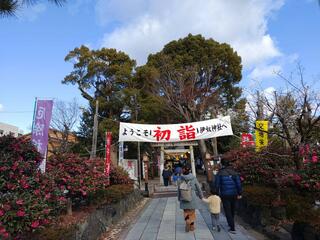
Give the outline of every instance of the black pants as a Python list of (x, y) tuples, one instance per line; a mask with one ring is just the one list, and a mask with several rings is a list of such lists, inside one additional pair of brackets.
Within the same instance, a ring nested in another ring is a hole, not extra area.
[(169, 180), (169, 178), (163, 178), (164, 184), (164, 186), (168, 186)]
[(230, 230), (234, 231), (235, 229), (235, 225), (234, 220), (235, 210), (236, 206), (237, 196), (223, 196), (221, 197), (222, 201), (224, 210), (228, 224), (230, 228)]

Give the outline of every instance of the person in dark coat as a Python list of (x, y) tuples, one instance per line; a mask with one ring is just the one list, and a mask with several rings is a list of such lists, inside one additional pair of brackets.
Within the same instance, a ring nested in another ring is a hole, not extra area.
[(230, 164), (230, 162), (225, 159), (222, 159), (222, 163), (223, 167), (219, 171), (215, 178), (215, 187), (217, 191), (218, 191), (222, 201), (224, 210), (227, 220), (229, 227), (230, 227), (229, 232), (231, 233), (235, 233), (235, 226), (234, 219), (236, 203), (237, 199), (241, 199), (242, 190), (240, 178), (238, 173), (234, 170)]
[(163, 170), (162, 175), (164, 183), (164, 186), (168, 186), (169, 184), (169, 179), (170, 179), (172, 175), (172, 171), (169, 169), (167, 165), (165, 165), (165, 168)]
[[(181, 177), (181, 179), (178, 184), (178, 199), (180, 203), (180, 209), (183, 209), (184, 213), (184, 217), (186, 224), (185, 228), (186, 232), (193, 231), (194, 231), (195, 227), (195, 222), (196, 218), (195, 209), (198, 209), (199, 207), (197, 200), (197, 195), (201, 200), (203, 197), (203, 193), (202, 193), (200, 185), (197, 179), (191, 172), (191, 166), (187, 164), (182, 168), (183, 170), (183, 174)], [(181, 200), (180, 185), (183, 181), (191, 182), (190, 183), (192, 191), (192, 200), (190, 201), (185, 201)]]

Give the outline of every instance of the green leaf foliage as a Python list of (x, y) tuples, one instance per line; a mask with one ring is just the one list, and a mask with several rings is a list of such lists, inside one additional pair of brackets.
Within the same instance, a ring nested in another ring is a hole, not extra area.
[(178, 115), (182, 115), (186, 121), (195, 120), (200, 120), (208, 112), (218, 114), (223, 109), (232, 108), (241, 96), (242, 91), (237, 85), (241, 79), (241, 59), (235, 51), (227, 43), (219, 43), (211, 39), (206, 39), (200, 35), (193, 35), (189, 34), (186, 38), (181, 39), (169, 43), (159, 52), (155, 54), (151, 54), (148, 59), (147, 66), (148, 68), (158, 72), (154, 80), (155, 89), (160, 96), (165, 100), (170, 109)]

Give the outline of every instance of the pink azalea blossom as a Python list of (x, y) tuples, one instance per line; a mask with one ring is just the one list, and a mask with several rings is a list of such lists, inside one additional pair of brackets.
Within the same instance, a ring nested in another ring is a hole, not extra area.
[(31, 227), (33, 228), (37, 228), (40, 224), (38, 220), (37, 220), (33, 222), (32, 221)]
[(5, 211), (9, 211), (11, 208), (12, 207), (8, 204), (4, 204), (3, 207), (3, 208)]
[(23, 183), (25, 184), (22, 184), (22, 187), (25, 189), (27, 189), (31, 186), (27, 183)]
[(41, 190), (37, 189), (35, 191), (34, 189), (34, 194), (38, 196), (40, 195), (40, 191)]
[(24, 203), (25, 202), (21, 199), (18, 199), (16, 202), (17, 205), (23, 205)]
[(16, 214), (16, 216), (20, 217), (24, 217), (25, 215), (25, 211), (21, 209), (22, 210), (19, 210)]
[(312, 157), (312, 161), (313, 163), (317, 163), (318, 161), (318, 156), (314, 155)]
[(5, 212), (1, 209), (0, 210), (0, 217), (4, 215)]
[(294, 181), (301, 181), (301, 177), (299, 175), (295, 174), (293, 176)]
[(43, 212), (45, 214), (49, 214), (50, 210), (48, 209), (44, 209)]
[(18, 167), (18, 162), (15, 162), (12, 167), (12, 170), (15, 171)]
[(2, 226), (0, 226), (0, 234), (2, 234), (6, 232), (6, 229)]
[(49, 224), (49, 220), (47, 219), (43, 219), (43, 221), (42, 221), (44, 225), (45, 225)]
[(63, 202), (66, 201), (66, 198), (62, 196), (58, 198), (58, 200)]

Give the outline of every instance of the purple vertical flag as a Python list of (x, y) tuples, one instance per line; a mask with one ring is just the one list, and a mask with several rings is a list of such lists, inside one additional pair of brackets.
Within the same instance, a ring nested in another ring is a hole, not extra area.
[(45, 172), (46, 159), (46, 154), (48, 142), (48, 133), (51, 119), (53, 103), (53, 100), (37, 100), (36, 105), (34, 116), (32, 134), (32, 141), (43, 158), (43, 160), (39, 167), (41, 171), (41, 172)]

